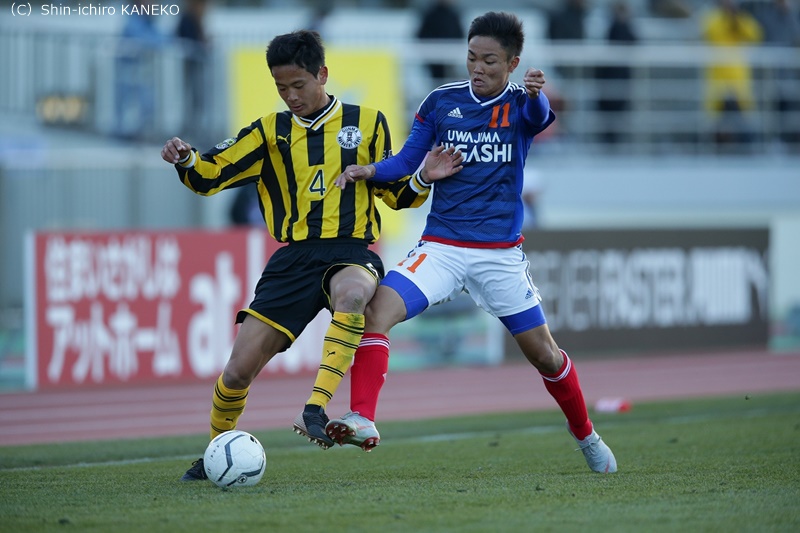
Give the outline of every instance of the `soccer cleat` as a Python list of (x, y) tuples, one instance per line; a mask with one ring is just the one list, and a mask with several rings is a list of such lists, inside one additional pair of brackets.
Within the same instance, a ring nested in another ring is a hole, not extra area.
[(325, 429), (329, 419), (321, 406), (313, 405), (305, 405), (304, 411), (298, 414), (294, 421), (293, 427), (295, 432), (308, 438), (309, 442), (313, 442), (325, 450), (334, 445), (334, 443), (327, 435)]
[(204, 461), (202, 457), (201, 458), (193, 462), (192, 465), (181, 478), (181, 481), (191, 481), (204, 480), (208, 479), (204, 467)]
[(340, 445), (349, 444), (361, 447), (365, 452), (369, 452), (380, 444), (380, 436), (374, 422), (362, 416), (357, 412), (351, 412), (338, 419), (331, 420), (326, 426), (326, 432), (330, 439)]
[(582, 440), (577, 439), (568, 426), (568, 430), (578, 444), (585, 458), (590, 469), (596, 472), (603, 473), (613, 473), (617, 471), (617, 465), (616, 460), (610, 448), (603, 442), (601, 437), (593, 430), (591, 434)]

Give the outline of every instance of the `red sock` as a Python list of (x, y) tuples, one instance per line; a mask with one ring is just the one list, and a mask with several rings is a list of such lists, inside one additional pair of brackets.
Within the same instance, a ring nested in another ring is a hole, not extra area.
[(588, 413), (580, 385), (577, 372), (572, 362), (564, 351), (560, 350), (565, 359), (563, 365), (556, 374), (541, 374), (546, 388), (556, 401), (566, 417), (571, 431), (577, 439), (581, 440), (590, 435), (593, 429)]
[(351, 411), (356, 412), (374, 422), (379, 394), (385, 382), (388, 366), (390, 342), (387, 336), (376, 333), (364, 333), (354, 357), (354, 362), (351, 368), (351, 400), (350, 405)]

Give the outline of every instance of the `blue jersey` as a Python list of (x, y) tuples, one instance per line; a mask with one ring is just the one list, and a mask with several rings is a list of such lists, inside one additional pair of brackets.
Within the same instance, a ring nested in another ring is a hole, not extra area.
[(414, 172), (432, 147), (442, 144), (447, 147), (454, 146), (464, 154), (463, 169), (458, 173), (435, 183), (431, 208), (422, 239), (470, 247), (505, 247), (515, 245), (522, 241), (521, 229), (524, 211), (521, 196), (525, 160), (534, 137), (556, 119), (543, 92), (535, 99), (529, 99), (523, 86), (510, 82), (499, 95), (485, 100), (473, 93), (469, 80), (443, 85), (430, 93), (419, 107), (409, 136), (402, 150), (394, 157), (376, 164), (376, 179), (380, 181), (396, 179)]

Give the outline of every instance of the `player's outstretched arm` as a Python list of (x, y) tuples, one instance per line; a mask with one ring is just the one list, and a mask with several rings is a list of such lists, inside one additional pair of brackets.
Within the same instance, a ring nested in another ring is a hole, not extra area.
[(446, 148), (442, 145), (436, 147), (427, 154), (423, 167), (420, 172), (420, 178), (427, 183), (431, 183), (451, 176), (462, 170), (463, 166), (463, 153), (453, 147)]
[(348, 165), (343, 173), (338, 176), (335, 181), (335, 185), (342, 189), (344, 189), (348, 183), (372, 178), (375, 174), (376, 170), (373, 165), (368, 165), (364, 166), (360, 165)]
[(191, 152), (191, 145), (177, 137), (167, 140), (161, 151), (161, 155), (163, 160), (171, 164), (175, 164), (188, 156)]
[[(448, 177), (462, 170), (463, 154), (459, 151), (452, 147), (446, 149), (443, 145), (436, 147), (426, 155), (424, 165), (421, 171), (423, 180), (429, 183)], [(357, 165), (350, 165), (335, 179), (335, 185), (344, 190), (348, 183), (374, 178), (376, 171), (375, 166), (370, 164), (365, 166)]]

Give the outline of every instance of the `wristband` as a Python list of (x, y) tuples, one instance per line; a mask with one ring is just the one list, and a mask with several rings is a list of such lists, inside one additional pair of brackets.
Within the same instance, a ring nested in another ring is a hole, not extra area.
[(189, 168), (194, 166), (196, 160), (196, 156), (194, 150), (191, 150), (189, 154), (177, 162), (179, 165), (185, 168)]
[(425, 191), (431, 188), (432, 183), (428, 183), (424, 181), (421, 176), (421, 170), (416, 173), (412, 175), (410, 182), (410, 186), (416, 193), (420, 193)]

